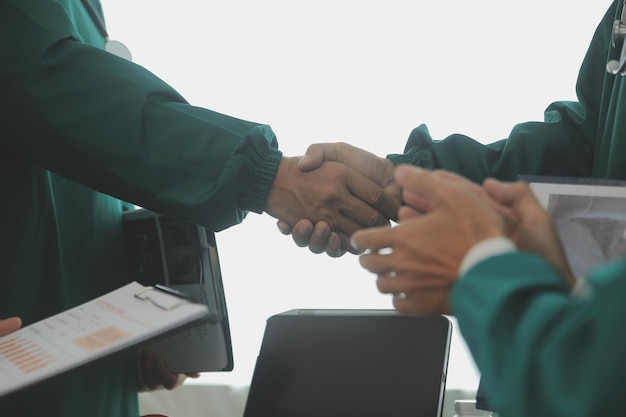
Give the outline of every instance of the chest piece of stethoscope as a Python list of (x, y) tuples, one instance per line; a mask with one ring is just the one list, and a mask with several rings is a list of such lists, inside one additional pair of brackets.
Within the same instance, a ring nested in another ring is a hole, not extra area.
[(122, 42), (106, 39), (104, 50), (108, 52), (132, 62), (132, 56), (130, 51)]
[(102, 20), (92, 5), (89, 0), (80, 0), (92, 21), (102, 36), (105, 40), (104, 50), (108, 52), (125, 59), (132, 61), (132, 56), (129, 49), (122, 43), (114, 40), (110, 40), (104, 24)]
[(606, 69), (609, 73), (616, 75), (618, 74), (622, 76), (626, 75), (626, 44), (625, 40), (626, 36), (626, 0), (624, 0), (622, 7), (620, 19), (614, 21), (612, 32), (612, 37), (611, 41), (613, 48), (620, 49), (620, 55), (619, 60), (611, 60), (607, 62)]

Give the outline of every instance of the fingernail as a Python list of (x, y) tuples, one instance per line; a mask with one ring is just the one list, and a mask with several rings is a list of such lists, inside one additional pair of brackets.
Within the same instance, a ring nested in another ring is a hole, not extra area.
[(498, 184), (502, 184), (502, 181), (496, 179), (491, 177), (487, 178), (486, 181), (492, 182)]
[(312, 229), (312, 225), (310, 223), (306, 222), (302, 223), (297, 226), (299, 233), (303, 234), (307, 234), (311, 233)]
[(410, 173), (411, 171), (415, 172), (419, 172), (424, 171), (421, 167), (405, 165), (401, 165), (396, 168), (395, 173), (396, 180), (402, 180), (406, 178)]
[(350, 242), (350, 243), (353, 249), (357, 251), (359, 251), (361, 250), (356, 243), (353, 237), (352, 239), (351, 237)]
[(322, 238), (328, 235), (331, 231), (329, 228), (322, 224), (323, 225), (317, 224), (314, 230), (316, 236)]

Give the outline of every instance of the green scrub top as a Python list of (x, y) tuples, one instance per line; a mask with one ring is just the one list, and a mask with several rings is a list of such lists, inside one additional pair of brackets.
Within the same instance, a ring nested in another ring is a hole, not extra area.
[(540, 258), (521, 252), (498, 256), (479, 263), (468, 271), (453, 288), (452, 307), (465, 340), (481, 372), (481, 388), (484, 387), (490, 406), (504, 417), (581, 417), (618, 416), (624, 414), (622, 400), (626, 370), (626, 335), (621, 324), (626, 314), (626, 258), (598, 268), (588, 276), (589, 289), (572, 296), (560, 276)]
[[(395, 164), (406, 163), (418, 165), (427, 168), (442, 168), (460, 173), (479, 183), (488, 176), (504, 180), (514, 180), (520, 175), (546, 175), (626, 179), (626, 165), (624, 161), (626, 154), (626, 103), (625, 78), (608, 74), (605, 68), (608, 60), (619, 58), (619, 51), (611, 47), (611, 30), (617, 7), (622, 1), (614, 1), (597, 29), (580, 70), (576, 88), (578, 102), (555, 102), (546, 109), (543, 122), (529, 122), (516, 125), (505, 139), (485, 145), (461, 134), (455, 134), (441, 140), (433, 139), (425, 125), (418, 126), (410, 135), (404, 154), (393, 154), (388, 156)], [(516, 80), (516, 82), (532, 82), (532, 80)]]
[[(262, 212), (281, 157), (274, 134), (269, 126), (238, 119), (188, 104), (176, 91), (142, 67), (103, 51), (104, 40), (80, 0), (0, 0), (0, 116), (2, 131), (0, 138), (0, 233), (0, 318), (18, 315), (26, 325), (119, 287), (128, 281), (123, 246), (121, 216), (123, 202), (129, 202), (178, 219), (197, 223), (218, 231), (241, 222), (249, 211)], [(133, 354), (91, 366), (16, 396), (0, 400), (0, 416), (88, 416), (118, 417), (139, 415)], [(95, 11), (102, 12), (99, 2), (92, 0)]]
[[(597, 269), (589, 278), (592, 294), (586, 297), (571, 297), (561, 278), (539, 258), (523, 253), (513, 253), (492, 258), (478, 264), (459, 280), (452, 293), (452, 308), (464, 337), (481, 372), (481, 384), (491, 405), (505, 417), (555, 417), (624, 415), (621, 399), (626, 371), (626, 336), (621, 327), (626, 297), (626, 259)], [(423, 124), (412, 131), (404, 154), (388, 155), (396, 163), (410, 163), (429, 168), (442, 168), (458, 172), (478, 182), (489, 176), (514, 181), (520, 174), (525, 174), (626, 179), (626, 86), (624, 77), (608, 74), (605, 68), (608, 60), (617, 58), (620, 52), (611, 47), (612, 22), (619, 17), (622, 0), (617, 0), (612, 4), (597, 28), (581, 68), (577, 84), (578, 102), (555, 102), (546, 109), (544, 122), (523, 123), (514, 127), (508, 138), (485, 146), (464, 135), (453, 135), (443, 140), (433, 140)]]

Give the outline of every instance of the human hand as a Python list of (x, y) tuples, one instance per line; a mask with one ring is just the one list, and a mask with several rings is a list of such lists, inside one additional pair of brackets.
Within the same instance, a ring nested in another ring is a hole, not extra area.
[(491, 179), (484, 181), (483, 187), (488, 197), (501, 206), (509, 209), (504, 215), (506, 222), (508, 237), (515, 243), (519, 250), (533, 253), (541, 257), (560, 273), (567, 284), (572, 286), (576, 283), (576, 279), (567, 260), (564, 250), (551, 217), (537, 200), (534, 194), (527, 184), (522, 182), (510, 183), (504, 183)]
[(362, 228), (389, 224), (388, 213), (396, 213), (399, 205), (398, 201), (377, 184), (348, 166), (335, 162), (325, 162), (312, 171), (303, 171), (298, 168), (300, 158), (284, 157), (280, 165), (267, 202), (266, 212), (279, 220), (289, 228), (302, 219), (308, 219), (312, 222), (326, 222), (329, 232), (336, 232), (344, 248), (350, 248), (349, 237), (353, 232)]
[(278, 229), (285, 235), (291, 235), (297, 246), (304, 247), (308, 246), (311, 252), (318, 254), (324, 252), (331, 257), (339, 257), (343, 255), (347, 252), (358, 253), (350, 244), (346, 246), (338, 233), (333, 231), (328, 223), (324, 221), (317, 222), (316, 224), (307, 219), (302, 219), (297, 222), (293, 228), (284, 221), (278, 220), (277, 225)]
[(13, 318), (4, 319), (0, 320), (0, 337), (8, 334), (13, 332), (17, 330), (21, 327), (22, 323), (20, 317), (11, 317)]
[[(319, 168), (326, 161), (338, 162), (350, 167), (371, 180), (388, 193), (399, 205), (401, 201), (401, 194), (400, 187), (394, 182), (393, 175), (394, 166), (391, 160), (379, 157), (364, 150), (345, 143), (312, 144), (298, 164), (299, 169), (306, 172)], [(347, 251), (359, 253), (352, 248), (339, 245), (341, 240), (337, 234), (333, 232), (330, 226), (324, 222), (314, 223), (307, 219), (302, 219), (292, 227), (285, 222), (279, 221), (277, 225), (280, 231), (285, 234), (291, 234), (295, 243), (300, 247), (308, 246), (312, 252), (317, 253), (325, 252), (330, 256), (335, 257), (343, 255)], [(396, 220), (397, 210), (388, 211), (383, 207), (379, 207), (382, 213), (390, 219)]]
[(460, 265), (467, 252), (476, 244), (485, 239), (505, 235), (504, 220), (477, 191), (476, 186), (467, 184), (456, 176), (443, 171), (427, 171), (404, 165), (395, 169), (395, 180), (403, 189), (403, 200), (407, 205), (400, 209), (398, 215), (399, 226), (391, 228), (375, 228), (356, 232), (351, 239), (357, 248), (370, 251), (360, 256), (361, 266), (378, 275), (377, 285), (380, 292), (394, 294), (393, 305), (400, 312), (422, 315), (439, 314), (450, 314), (449, 292), (458, 278)]
[(138, 389), (139, 392), (144, 392), (162, 389), (172, 390), (182, 385), (187, 377), (195, 378), (199, 377), (200, 373), (173, 373), (168, 367), (165, 358), (151, 347), (147, 347), (138, 350), (137, 355), (137, 368), (136, 372)]
[[(323, 162), (331, 161), (340, 163), (350, 167), (371, 180), (378, 185), (395, 198), (399, 205), (401, 201), (401, 189), (399, 185), (395, 183), (394, 176), (394, 166), (392, 161), (386, 158), (381, 158), (374, 154), (362, 149), (349, 144), (348, 143), (322, 143), (310, 145), (305, 154), (300, 160), (298, 167), (303, 171), (307, 172), (319, 168)], [(395, 221), (396, 216), (396, 212), (382, 212)]]
[[(550, 215), (537, 200), (534, 194), (527, 184), (522, 182), (512, 183), (503, 183), (493, 179), (488, 179), (484, 182), (482, 187), (454, 173), (438, 170), (436, 174), (466, 187), (480, 197), (504, 219), (506, 234), (515, 244), (519, 250), (533, 253), (541, 257), (560, 273), (567, 284), (572, 286), (577, 282), (566, 258), (565, 253)], [(411, 213), (411, 205), (400, 208), (399, 217), (405, 218), (419, 213)], [(409, 198), (413, 207), (420, 206), (419, 197), (413, 196), (404, 198)]]

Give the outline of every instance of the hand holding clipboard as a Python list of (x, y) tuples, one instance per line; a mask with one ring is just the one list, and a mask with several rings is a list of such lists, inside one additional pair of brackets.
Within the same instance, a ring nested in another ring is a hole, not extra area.
[(60, 374), (129, 348), (134, 348), (186, 325), (202, 320), (209, 313), (207, 307), (153, 287), (146, 287), (134, 282), (83, 304), (0, 337), (0, 397)]

